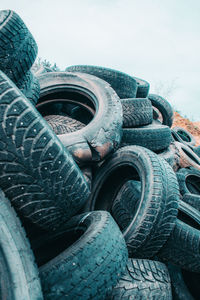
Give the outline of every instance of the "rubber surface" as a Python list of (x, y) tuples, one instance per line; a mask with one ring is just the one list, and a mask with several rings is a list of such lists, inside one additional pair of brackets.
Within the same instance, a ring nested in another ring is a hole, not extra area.
[(67, 116), (57, 115), (47, 115), (49, 116), (45, 116), (44, 118), (52, 128), (56, 135), (69, 133), (72, 132), (82, 129), (85, 125), (82, 123), (78, 121)]
[(129, 259), (126, 269), (120, 280), (117, 285), (113, 289), (111, 297), (108, 297), (107, 300), (131, 299), (135, 299), (164, 300), (172, 300), (171, 287), (171, 281), (169, 275), (168, 269), (164, 264), (157, 261), (146, 260), (138, 259)]
[(200, 170), (198, 170), (192, 167), (188, 168), (183, 168), (179, 169), (177, 173), (176, 173), (179, 184), (180, 192), (183, 195), (187, 193), (195, 194), (200, 196)]
[(67, 67), (65, 71), (70, 72), (78, 72), (90, 74), (98, 77), (104, 80), (110, 84), (112, 88), (116, 91), (117, 95), (122, 99), (129, 98), (136, 98), (138, 84), (134, 77), (129, 76), (125, 73), (113, 69), (96, 66), (88, 65), (75, 65), (77, 66), (73, 66)]
[(179, 152), (175, 144), (172, 142), (167, 149), (155, 152), (159, 155), (158, 156), (164, 159), (168, 162), (175, 172), (179, 169), (180, 157)]
[(182, 200), (184, 202), (185, 202), (190, 205), (196, 209), (200, 212), (200, 195), (190, 194), (192, 193), (187, 193), (183, 195)]
[(153, 111), (151, 103), (147, 98), (131, 98), (129, 99), (121, 99), (122, 106), (123, 112), (123, 127), (126, 128), (142, 125), (147, 125), (153, 122)]
[(180, 168), (193, 167), (199, 170), (200, 170), (200, 159), (194, 152), (191, 148), (184, 144), (179, 142), (174, 142), (174, 143), (177, 148), (179, 152), (180, 159), (179, 162), (179, 166)]
[(0, 57), (0, 69), (12, 80), (16, 83), (19, 79), (27, 73), (31, 67), (37, 55), (38, 48), (36, 43), (32, 35), (18, 14), (11, 10), (2, 10), (0, 13), (0, 18), (1, 22), (0, 27), (0, 46), (1, 50)]
[(53, 228), (61, 222), (66, 221), (76, 213), (86, 201), (89, 195), (89, 190), (86, 182), (80, 170), (69, 153), (63, 146), (46, 122), (36, 110), (34, 106), (30, 103), (11, 81), (1, 71), (0, 76), (0, 186), (11, 201), (14, 207), (25, 217), (44, 228)]
[[(173, 171), (165, 161), (158, 158), (158, 156), (149, 150), (138, 146), (130, 146), (119, 149), (102, 164), (94, 176), (91, 195), (84, 208), (86, 211), (102, 209), (112, 211), (112, 207), (117, 195), (121, 188), (127, 181), (134, 180), (141, 181), (141, 193), (139, 201), (134, 209), (135, 199), (130, 192), (129, 198), (132, 203), (132, 211), (128, 213), (130, 222), (123, 232), (128, 248), (130, 257), (144, 258), (151, 257), (160, 249), (167, 239), (175, 224), (178, 204), (179, 193), (177, 180)], [(121, 226), (120, 221), (114, 215), (116, 221)], [(119, 214), (125, 213), (125, 209), (121, 212), (119, 209)]]
[(10, 300), (42, 300), (43, 298), (40, 282), (38, 274), (38, 270), (35, 264), (33, 254), (24, 231), (18, 218), (8, 199), (6, 199), (2, 191), (0, 190), (0, 263), (0, 298)]
[(165, 262), (169, 262), (182, 268), (189, 271), (194, 272), (200, 273), (200, 215), (199, 211), (198, 211), (182, 201), (179, 201), (179, 212), (175, 227), (166, 243), (157, 255), (161, 260)]
[(49, 72), (38, 77), (40, 85), (40, 96), (39, 103), (45, 103), (46, 100), (63, 98), (72, 99), (79, 102), (85, 102), (87, 101), (95, 107), (96, 113), (94, 117), (90, 123), (79, 131), (60, 135), (59, 138), (63, 144), (70, 152), (78, 163), (83, 162), (83, 163), (102, 160), (107, 155), (118, 147), (121, 141), (122, 129), (122, 107), (118, 96), (108, 83), (94, 76), (87, 74), (79, 74), (63, 72)]
[(150, 84), (146, 81), (142, 79), (136, 77), (132, 77), (136, 80), (137, 86), (137, 91), (136, 98), (146, 98), (148, 96), (150, 87)]
[(132, 145), (137, 145), (145, 147), (153, 151), (163, 150), (164, 149), (168, 148), (172, 140), (170, 128), (167, 126), (163, 125), (159, 122), (157, 121), (153, 121), (153, 123), (145, 126), (140, 126), (136, 128), (123, 128), (123, 134), (121, 144), (121, 146)]
[(174, 128), (173, 126), (173, 131), (177, 133), (178, 134), (180, 138), (182, 143), (184, 143), (189, 146), (194, 146), (196, 143), (195, 139), (191, 133), (183, 128), (175, 126)]
[[(60, 244), (63, 249), (56, 257), (52, 258), (46, 252), (46, 261), (44, 265), (40, 267), (40, 275), (45, 299), (105, 299), (106, 295), (110, 293), (116, 284), (125, 268), (128, 258), (126, 245), (122, 235), (116, 223), (108, 212), (97, 211), (95, 212), (84, 214), (74, 217), (65, 227), (65, 233), (61, 239), (57, 238), (57, 246)], [(53, 247), (55, 240), (51, 244), (45, 241), (43, 251)], [(41, 253), (42, 247), (40, 247), (39, 253)]]
[(171, 127), (173, 123), (173, 109), (169, 102), (167, 100), (160, 96), (155, 94), (150, 94), (149, 93), (148, 98), (151, 102), (154, 107), (158, 109), (162, 116), (162, 124)]

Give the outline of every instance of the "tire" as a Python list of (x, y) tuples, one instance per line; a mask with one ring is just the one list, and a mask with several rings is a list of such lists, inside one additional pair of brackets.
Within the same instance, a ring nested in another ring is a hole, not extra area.
[(196, 155), (198, 155), (199, 158), (200, 156), (200, 146), (195, 146), (197, 147), (193, 147), (193, 150)]
[(166, 149), (162, 151), (157, 151), (158, 156), (166, 160), (176, 173), (177, 169), (178, 171), (180, 161), (180, 157), (179, 152), (177, 148), (173, 142), (172, 142), (167, 149)]
[(149, 93), (148, 98), (151, 102), (154, 107), (158, 109), (162, 116), (162, 124), (171, 127), (173, 123), (173, 109), (168, 101), (162, 97), (158, 95), (154, 94), (150, 94)]
[(173, 131), (177, 133), (179, 136), (181, 140), (179, 141), (189, 146), (195, 146), (196, 142), (195, 139), (191, 133), (183, 128), (179, 127), (173, 127)]
[(30, 103), (11, 81), (1, 71), (0, 76), (0, 140), (0, 186), (15, 208), (23, 216), (39, 226), (48, 230), (53, 228), (64, 222), (77, 213), (84, 204), (89, 195), (89, 190), (81, 172), (71, 156), (58, 139), (46, 122), (36, 110), (34, 106)]
[(188, 271), (200, 273), (200, 213), (195, 209), (186, 203), (180, 200), (179, 205), (179, 212), (175, 227), (166, 243), (158, 253), (157, 256), (161, 261), (165, 262), (169, 262), (182, 268)]
[(176, 300), (194, 300), (199, 298), (199, 294), (200, 292), (199, 290), (200, 274), (190, 272), (183, 270), (176, 266), (169, 264), (168, 263), (168, 268), (171, 280), (172, 286), (172, 291), (173, 299)]
[(162, 263), (156, 261), (137, 259), (129, 259), (127, 264), (126, 269), (118, 283), (114, 288), (111, 296), (107, 298), (107, 300), (134, 299), (165, 300), (172, 300), (171, 287), (171, 283), (168, 270), (166, 266)]
[[(126, 245), (122, 235), (117, 225), (109, 213), (98, 211), (74, 217), (65, 227), (64, 233), (59, 232), (57, 237), (55, 236), (53, 240), (49, 241), (44, 238), (45, 243), (37, 250), (40, 254), (44, 252), (45, 264), (39, 267), (42, 286), (45, 299), (105, 299), (106, 295), (111, 292), (112, 289), (116, 284), (125, 268), (128, 258)], [(55, 257), (53, 251), (49, 253), (50, 248), (55, 249)], [(56, 240), (57, 249), (53, 248)]]
[(0, 299), (17, 300), (41, 300), (43, 299), (40, 282), (38, 274), (38, 270), (35, 264), (33, 254), (28, 241), (26, 237), (25, 233), (17, 216), (8, 199), (6, 199), (2, 191), (0, 190), (0, 262), (1, 271), (0, 290)]
[(39, 98), (40, 94), (40, 86), (38, 80), (33, 74), (31, 71), (28, 71), (21, 79), (17, 81), (16, 85), (31, 103), (34, 105), (36, 104)]
[(194, 169), (196, 168), (190, 167), (192, 168), (186, 168), (178, 169), (180, 170), (176, 173), (179, 185), (180, 191), (181, 194), (183, 195), (187, 193), (195, 194), (199, 196), (200, 196), (200, 170)]
[(179, 152), (180, 158), (179, 163), (179, 167), (182, 168), (193, 167), (197, 169), (198, 170), (200, 170), (200, 158), (195, 154), (191, 148), (184, 144), (179, 142), (174, 142)]
[(49, 72), (38, 77), (40, 85), (40, 96), (39, 103), (44, 103), (50, 99), (57, 99), (70, 98), (79, 102), (88, 101), (91, 105), (91, 101), (96, 109), (96, 113), (92, 121), (82, 129), (75, 132), (64, 134), (58, 136), (62, 143), (71, 153), (78, 163), (82, 162), (85, 163), (93, 161), (100, 161), (119, 146), (121, 140), (122, 130), (122, 107), (119, 98), (112, 88), (107, 83), (96, 77), (86, 74), (78, 74), (63, 72)]
[(48, 123), (51, 127), (53, 131), (54, 131), (56, 135), (64, 134), (76, 131), (81, 129), (84, 128), (84, 124), (67, 116), (57, 115), (47, 115), (49, 116), (45, 116), (44, 118)]
[[(145, 148), (137, 146), (131, 146), (129, 147), (124, 147), (118, 150), (104, 162), (96, 173), (94, 177), (92, 188), (91, 195), (84, 208), (85, 211), (98, 210), (107, 210), (113, 213), (112, 208), (118, 194), (123, 185), (131, 180), (141, 181), (142, 190), (139, 203), (136, 207), (135, 211), (133, 210), (131, 214), (131, 221), (126, 228), (122, 230), (129, 252), (129, 257), (148, 258), (152, 257), (164, 244), (173, 228), (176, 217), (178, 204), (177, 202), (178, 192), (176, 188), (178, 185), (175, 175), (168, 176), (168, 170), (166, 170), (166, 162), (158, 158), (157, 155)], [(112, 214), (118, 224), (121, 226), (120, 221)], [(168, 183), (171, 189), (168, 188)], [(169, 177), (171, 181), (169, 183)]]
[(200, 195), (190, 194), (192, 193), (187, 193), (183, 195), (182, 200), (184, 202), (190, 205), (196, 209), (200, 212)]
[(36, 58), (38, 49), (35, 41), (32, 35), (20, 17), (14, 11), (10, 10), (2, 10), (0, 13), (1, 20), (0, 37), (0, 46), (1, 50), (0, 59), (0, 69), (12, 80), (13, 80), (16, 84), (20, 77), (21, 79), (31, 67)]
[(136, 77), (132, 77), (136, 80), (137, 84), (137, 91), (136, 98), (146, 98), (148, 95), (149, 94), (150, 84), (146, 81), (142, 79)]
[(123, 134), (121, 144), (121, 146), (133, 145), (137, 145), (145, 147), (153, 151), (157, 151), (162, 150), (168, 148), (172, 140), (171, 133), (169, 127), (164, 125), (161, 125), (160, 122), (154, 121), (153, 122), (153, 123), (149, 125), (144, 126), (140, 126), (136, 128), (123, 128)]
[(110, 84), (112, 88), (116, 91), (117, 95), (122, 99), (129, 98), (136, 98), (137, 91), (138, 85), (136, 80), (134, 77), (130, 76), (125, 73), (115, 70), (107, 68), (97, 66), (83, 65), (75, 65), (77, 66), (73, 66), (67, 67), (65, 71), (70, 72), (77, 72), (90, 74), (100, 78), (104, 80)]
[(123, 112), (123, 127), (126, 128), (144, 125), (147, 125), (153, 122), (153, 111), (151, 103), (148, 99), (144, 98), (132, 98), (130, 99), (121, 99), (122, 106)]

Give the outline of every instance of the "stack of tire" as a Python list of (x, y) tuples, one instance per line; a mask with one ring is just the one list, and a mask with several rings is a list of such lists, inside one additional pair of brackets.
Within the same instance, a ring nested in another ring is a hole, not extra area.
[(1, 299), (27, 300), (48, 299), (199, 299), (200, 267), (200, 168), (199, 147), (195, 147), (195, 142), (192, 136), (182, 128), (171, 128), (173, 121), (173, 111), (169, 103), (159, 95), (149, 94), (149, 83), (116, 70), (101, 67), (80, 65), (69, 67), (64, 72), (54, 72), (50, 69), (42, 68), (35, 74), (30, 70), (37, 54), (37, 46), (33, 37), (20, 17), (13, 10), (0, 11), (0, 207), (0, 260), (1, 272), (0, 291)]

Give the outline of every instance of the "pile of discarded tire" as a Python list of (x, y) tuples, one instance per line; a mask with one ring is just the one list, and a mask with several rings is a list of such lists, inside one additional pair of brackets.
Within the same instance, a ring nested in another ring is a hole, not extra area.
[(149, 93), (149, 83), (143, 80), (112, 69), (83, 65), (68, 67), (63, 72), (54, 72), (49, 68), (42, 67), (34, 74), (31, 69), (37, 54), (37, 46), (33, 37), (20, 17), (14, 11), (4, 10), (0, 12), (0, 205), (0, 298), (9, 300), (70, 299), (199, 299), (200, 287), (200, 147), (196, 147), (194, 137), (184, 129), (176, 127), (171, 129), (173, 121), (173, 111), (171, 105), (161, 96)]

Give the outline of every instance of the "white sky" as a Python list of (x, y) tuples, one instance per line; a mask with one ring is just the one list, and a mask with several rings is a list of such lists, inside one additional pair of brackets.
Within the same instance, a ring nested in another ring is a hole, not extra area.
[(144, 79), (150, 83), (152, 92), (159, 92), (160, 96), (165, 96), (174, 107), (193, 120), (200, 121), (200, 0), (194, 0), (88, 0), (0, 0), (0, 9), (11, 9), (16, 11), (24, 21), (35, 38), (39, 49), (38, 56), (58, 65), (63, 70), (68, 66), (76, 64), (90, 64), (113, 68)]

